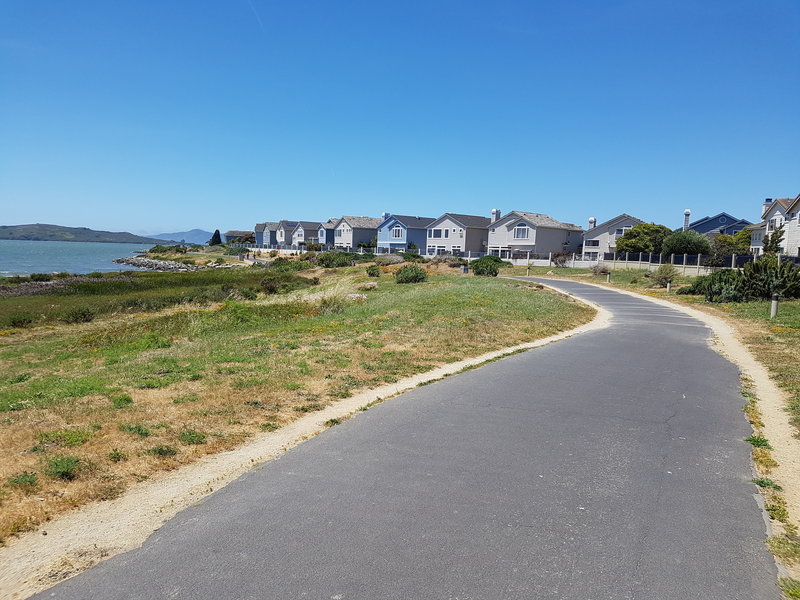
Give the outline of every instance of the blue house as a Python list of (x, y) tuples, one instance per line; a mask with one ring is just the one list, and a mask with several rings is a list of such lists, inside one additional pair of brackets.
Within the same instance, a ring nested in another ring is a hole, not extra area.
[(278, 222), (265, 222), (263, 223), (259, 223), (255, 225), (255, 237), (257, 245), (264, 245), (273, 246), (277, 244), (276, 234), (278, 226)]
[(743, 219), (739, 219), (724, 212), (712, 217), (705, 217), (688, 224), (688, 229), (693, 230), (705, 235), (715, 236), (719, 234), (723, 234), (732, 235), (748, 226), (751, 222)]
[(379, 249), (407, 251), (409, 244), (415, 244), (422, 252), (426, 248), (427, 240), (427, 227), (437, 219), (428, 217), (397, 215), (391, 215), (385, 212), (382, 221), (377, 230), (377, 244)]

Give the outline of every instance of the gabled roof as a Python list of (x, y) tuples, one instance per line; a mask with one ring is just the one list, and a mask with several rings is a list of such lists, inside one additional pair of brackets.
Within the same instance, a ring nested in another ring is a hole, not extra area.
[(343, 216), (336, 224), (337, 227), (342, 221), (347, 222), (352, 228), (369, 229), (377, 229), (382, 221), (380, 218), (376, 218), (361, 216)]
[(325, 222), (321, 222), (320, 225), (326, 229), (331, 230), (329, 229), (334, 229), (338, 220), (333, 218), (332, 218)]
[(311, 230), (318, 231), (321, 224), (318, 222), (299, 221), (293, 231), (294, 231), (301, 227), (304, 231), (307, 230)]
[(582, 227), (569, 223), (565, 223), (558, 221), (547, 215), (521, 211), (511, 211), (490, 225), (495, 226), (500, 225), (506, 225), (515, 221), (515, 220), (522, 219), (537, 227), (542, 227), (575, 231), (583, 231)]
[(796, 201), (796, 199), (790, 198), (775, 198), (772, 203), (765, 207), (762, 213), (762, 219), (766, 217), (766, 216), (771, 210), (777, 206), (781, 206), (787, 212)]
[(437, 219), (430, 217), (409, 216), (403, 215), (389, 215), (381, 223), (381, 227), (386, 223), (392, 220), (396, 220), (407, 228), (426, 228)]
[(223, 234), (228, 238), (233, 237), (231, 238), (240, 237), (247, 237), (253, 235), (254, 233), (253, 231), (237, 230), (229, 230)]
[(275, 222), (265, 222), (256, 224), (255, 228), (255, 232), (262, 232), (266, 230), (273, 231), (277, 230), (279, 223)]
[(717, 219), (721, 217), (725, 217), (730, 221), (731, 225), (739, 223), (744, 223), (749, 225), (751, 223), (749, 221), (735, 217), (725, 212), (722, 212), (718, 214), (710, 217), (708, 216), (697, 220), (689, 224), (689, 229), (693, 229), (709, 221)]
[(468, 215), (452, 213), (445, 213), (445, 214), (434, 220), (428, 226), (437, 224), (444, 219), (448, 218), (465, 228), (487, 228), (490, 223), (490, 218), (473, 215)]
[(291, 231), (292, 232), (299, 222), (295, 221), (281, 220), (276, 228), (282, 227)]
[(639, 224), (645, 222), (633, 216), (626, 213), (624, 213), (617, 216), (602, 223), (596, 225), (592, 228), (586, 231), (588, 233), (596, 229), (605, 228), (617, 221), (627, 219), (638, 221)]
[(761, 221), (761, 222), (754, 224), (749, 225), (744, 228), (745, 229), (751, 231), (761, 229), (765, 229), (767, 225), (767, 221)]

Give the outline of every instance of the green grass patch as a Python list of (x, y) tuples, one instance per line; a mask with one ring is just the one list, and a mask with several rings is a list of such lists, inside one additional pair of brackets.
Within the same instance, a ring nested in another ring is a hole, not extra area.
[(178, 438), (181, 443), (185, 445), (198, 445), (205, 444), (207, 440), (207, 435), (192, 429), (185, 429), (180, 432)]
[(45, 459), (45, 474), (51, 477), (67, 481), (71, 481), (77, 478), (79, 468), (82, 464), (81, 459), (75, 456), (64, 455), (50, 457)]
[(141, 423), (132, 423), (128, 424), (119, 424), (119, 430), (124, 433), (127, 433), (132, 435), (136, 435), (142, 438), (148, 437), (151, 435), (151, 431)]

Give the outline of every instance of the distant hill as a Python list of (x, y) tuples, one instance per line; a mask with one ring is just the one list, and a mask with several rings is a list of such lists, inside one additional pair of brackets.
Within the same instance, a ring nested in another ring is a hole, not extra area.
[(45, 224), (28, 224), (12, 226), (0, 226), (0, 239), (7, 240), (55, 241), (94, 242), (117, 243), (156, 244), (163, 243), (164, 239), (159, 239), (139, 236), (126, 232), (118, 232), (98, 231), (87, 228), (76, 228)]
[(198, 229), (193, 229), (189, 231), (169, 233), (163, 233), (151, 235), (151, 237), (163, 240), (172, 241), (170, 240), (180, 241), (182, 240), (189, 244), (199, 244), (203, 245), (208, 243), (214, 233)]

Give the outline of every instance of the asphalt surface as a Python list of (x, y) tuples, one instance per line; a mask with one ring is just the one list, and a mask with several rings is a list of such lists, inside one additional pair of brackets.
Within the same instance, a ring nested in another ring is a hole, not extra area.
[(549, 282), (608, 308), (614, 314), (611, 327), (529, 351), (403, 394), (321, 434), (254, 470), (169, 521), (138, 549), (109, 560), (35, 598), (83, 599), (428, 599), (705, 599), (778, 599), (775, 564), (764, 545), (766, 527), (753, 484), (737, 369), (706, 345), (711, 332), (701, 323), (675, 310), (611, 291), (568, 282)]

